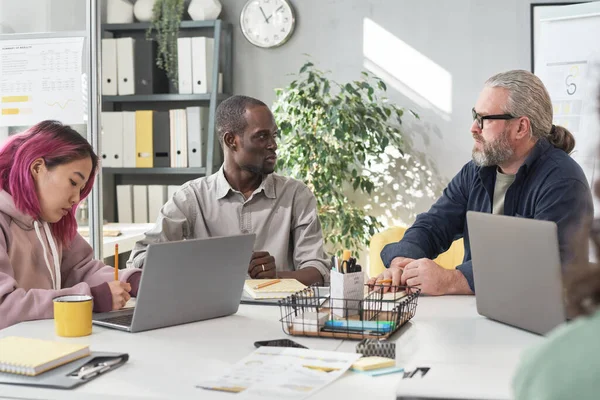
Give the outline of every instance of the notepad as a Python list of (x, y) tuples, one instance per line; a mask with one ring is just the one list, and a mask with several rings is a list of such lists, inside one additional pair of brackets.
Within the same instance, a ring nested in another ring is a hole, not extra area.
[(364, 357), (356, 361), (352, 366), (352, 370), (366, 371), (394, 367), (395, 365), (395, 360), (388, 358), (381, 357), (375, 356), (370, 357)]
[(305, 289), (305, 285), (295, 279), (282, 279), (277, 283), (257, 289), (255, 289), (256, 286), (267, 281), (263, 279), (256, 280), (245, 280), (244, 290), (254, 299), (282, 299)]
[(4, 372), (31, 376), (35, 376), (51, 369), (89, 355), (90, 353), (89, 346), (84, 345), (17, 337), (5, 337), (0, 340), (0, 372)]

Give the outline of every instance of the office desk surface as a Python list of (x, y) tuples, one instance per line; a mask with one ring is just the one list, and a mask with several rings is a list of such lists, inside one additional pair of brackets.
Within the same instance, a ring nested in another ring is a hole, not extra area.
[[(230, 366), (254, 350), (254, 341), (283, 338), (278, 307), (241, 305), (237, 314), (222, 318), (134, 334), (94, 326), (92, 336), (71, 339), (55, 337), (52, 320), (33, 321), (19, 324), (0, 331), (0, 337), (14, 335), (89, 344), (94, 351), (128, 352), (131, 358), (124, 366), (72, 391), (64, 391), (0, 385), (0, 398), (65, 399), (105, 399), (108, 394), (112, 398), (172, 398), (233, 399), (231, 394), (202, 391), (194, 387), (200, 378), (222, 373)], [(436, 297), (420, 298), (415, 318), (393, 336), (397, 343), (397, 361), (399, 366), (455, 365), (492, 366), (503, 372), (498, 376), (487, 376), (500, 388), (497, 398), (506, 398), (510, 378), (523, 349), (540, 341), (541, 337), (491, 321), (477, 315), (474, 296)], [(350, 399), (394, 398), (401, 374), (390, 375), (374, 378), (348, 371), (343, 377), (315, 395), (312, 399), (328, 399), (344, 397)], [(354, 352), (357, 341), (295, 337), (289, 338), (314, 349)], [(475, 381), (455, 382), (455, 385), (477, 385), (482, 383)]]

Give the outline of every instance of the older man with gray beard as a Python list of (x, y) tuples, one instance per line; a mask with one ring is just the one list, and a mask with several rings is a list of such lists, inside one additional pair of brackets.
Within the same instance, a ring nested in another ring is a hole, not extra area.
[[(475, 141), (472, 158), (452, 180), (438, 200), (428, 212), (419, 215), (400, 242), (387, 245), (380, 254), (387, 270), (378, 277), (371, 279), (370, 284), (377, 279), (392, 279), (392, 285), (400, 284), (420, 287), (423, 293), (432, 295), (475, 294), (471, 256), (466, 220), (468, 210), (543, 220), (555, 221), (558, 227), (560, 252), (563, 264), (567, 264), (572, 254), (568, 239), (584, 219), (591, 218), (593, 211), (591, 192), (586, 178), (581, 168), (569, 155), (575, 144), (575, 139), (567, 129), (552, 124), (553, 110), (549, 95), (540, 79), (526, 70), (514, 70), (498, 74), (488, 79), (472, 111), (473, 120), (471, 132)], [(453, 270), (444, 269), (432, 260), (449, 248), (453, 241), (464, 237), (465, 253), (464, 261)]]

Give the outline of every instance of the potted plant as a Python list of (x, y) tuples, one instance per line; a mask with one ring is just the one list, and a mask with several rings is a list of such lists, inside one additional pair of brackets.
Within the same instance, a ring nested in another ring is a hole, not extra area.
[(158, 67), (164, 70), (167, 76), (174, 86), (178, 87), (178, 65), (177, 42), (179, 34), (179, 29), (184, 10), (184, 0), (155, 0), (152, 11), (152, 16), (146, 37), (151, 39), (154, 30), (156, 33), (156, 40), (158, 44), (158, 50), (156, 62)]
[[(312, 62), (307, 62), (300, 70), (298, 76), (285, 88), (276, 90), (277, 97), (272, 110), (280, 130), (278, 169), (284, 173), (306, 183), (316, 196), (319, 216), (323, 228), (325, 241), (333, 252), (343, 248), (362, 250), (373, 234), (383, 226), (379, 220), (350, 198), (371, 195), (377, 184), (383, 181), (384, 171), (374, 168), (382, 162), (387, 148), (391, 146), (402, 153), (404, 142), (400, 128), (405, 110), (388, 101), (385, 95), (387, 88), (382, 80), (366, 72), (362, 72), (362, 79), (342, 84), (329, 80), (325, 73), (315, 68)], [(414, 117), (419, 118), (414, 112), (408, 110)]]

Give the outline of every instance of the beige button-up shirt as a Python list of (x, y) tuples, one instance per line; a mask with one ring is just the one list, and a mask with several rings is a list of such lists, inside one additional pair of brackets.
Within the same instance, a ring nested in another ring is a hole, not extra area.
[(144, 239), (136, 243), (128, 263), (129, 267), (143, 267), (147, 246), (151, 243), (252, 233), (256, 234), (254, 251), (268, 251), (275, 259), (277, 271), (293, 271), (308, 267), (316, 267), (322, 275), (325, 282), (329, 282), (330, 264), (323, 249), (323, 236), (316, 209), (316, 199), (308, 187), (299, 181), (272, 173), (266, 176), (260, 185), (249, 198), (245, 199), (242, 193), (233, 189), (227, 181), (222, 169), (210, 176), (190, 181), (183, 185), (161, 209), (155, 225), (150, 231), (146, 232)]

